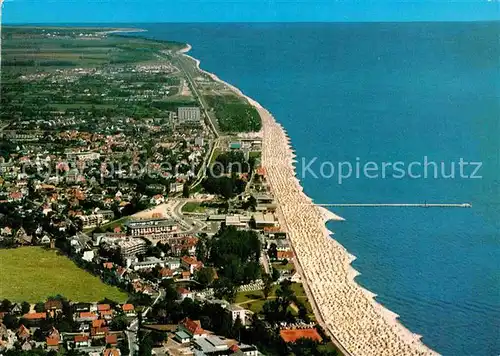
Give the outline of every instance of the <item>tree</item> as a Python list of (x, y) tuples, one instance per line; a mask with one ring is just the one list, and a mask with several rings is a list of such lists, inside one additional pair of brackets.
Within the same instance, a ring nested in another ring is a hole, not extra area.
[(12, 307), (12, 303), (8, 299), (4, 299), (0, 304), (0, 310), (3, 312), (10, 312), (10, 311)]
[(228, 279), (224, 277), (217, 279), (214, 283), (214, 294), (216, 298), (221, 299), (225, 299), (230, 302), (233, 302), (236, 296), (236, 292), (237, 292), (235, 285)]
[(139, 356), (151, 356), (152, 354), (153, 342), (149, 333), (142, 331), (140, 331), (139, 340), (139, 350), (138, 352)]
[(122, 314), (115, 317), (113, 319), (110, 324), (110, 329), (114, 331), (120, 331), (125, 330), (128, 326), (128, 321), (125, 315)]
[(195, 249), (196, 247), (196, 256), (197, 260), (201, 261), (205, 263), (208, 257), (208, 253), (206, 243), (206, 238), (203, 238), (203, 237), (198, 240)]
[(243, 207), (245, 208), (243, 209), (248, 209), (251, 211), (256, 211), (257, 203), (257, 201), (255, 197), (251, 195), (245, 203)]
[(19, 324), (18, 318), (11, 314), (6, 314), (3, 319), (3, 324), (9, 329), (14, 330), (18, 328)]
[(292, 289), (291, 288), (291, 283), (290, 281), (285, 279), (280, 283), (280, 287), (277, 289), (276, 293), (277, 299), (280, 304), (282, 308), (283, 312), (285, 312), (290, 304), (296, 299), (295, 295)]
[(165, 333), (160, 331), (153, 330), (152, 332), (151, 330), (150, 336), (154, 346), (161, 346), (166, 339), (167, 338)]
[(235, 321), (231, 330), (232, 335), (231, 336), (239, 341), (241, 341), (241, 333), (244, 329), (244, 325), (243, 325), (241, 320), (239, 316), (238, 316)]
[(272, 279), (268, 274), (264, 274), (263, 278), (264, 286), (263, 291), (264, 299), (268, 299), (269, 296), (272, 289), (273, 283), (272, 285), (273, 281)]
[(190, 194), (190, 188), (188, 182), (185, 182), (183, 186), (182, 196), (185, 198), (189, 198)]
[(228, 278), (233, 284), (239, 284), (259, 277), (260, 269), (254, 267), (259, 263), (260, 255), (261, 245), (258, 235), (253, 231), (241, 231), (237, 230), (233, 227), (227, 227), (222, 229), (214, 236), (210, 239), (209, 261), (217, 268), (221, 277)]
[(213, 282), (215, 274), (214, 273), (214, 269), (211, 267), (205, 267), (196, 272), (195, 276), (195, 280), (197, 281), (205, 288), (207, 287)]
[(40, 303), (36, 303), (34, 308), (36, 312), (41, 312), (45, 311), (45, 304), (42, 302), (38, 302)]
[(277, 246), (275, 242), (271, 243), (269, 248), (268, 251), (268, 256), (269, 256), (271, 260), (276, 260), (278, 258), (277, 254), (278, 256)]
[(276, 268), (272, 267), (272, 279), (273, 281), (277, 281), (280, 277), (280, 273)]
[(26, 302), (22, 302), (21, 307), (21, 311), (23, 315), (29, 312), (30, 310), (30, 303), (29, 303), (25, 301)]

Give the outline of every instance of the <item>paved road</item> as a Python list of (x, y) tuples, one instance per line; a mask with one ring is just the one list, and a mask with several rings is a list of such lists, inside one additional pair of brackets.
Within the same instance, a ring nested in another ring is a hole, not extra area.
[[(125, 332), (127, 336), (129, 349), (129, 356), (134, 356), (135, 352), (139, 350), (139, 346), (137, 341), (138, 325), (139, 320), (136, 317), (131, 323), (129, 327)], [(164, 291), (160, 288), (159, 294), (150, 306), (146, 308), (143, 312), (143, 317), (147, 316), (147, 315), (151, 309), (158, 301), (164, 297)]]

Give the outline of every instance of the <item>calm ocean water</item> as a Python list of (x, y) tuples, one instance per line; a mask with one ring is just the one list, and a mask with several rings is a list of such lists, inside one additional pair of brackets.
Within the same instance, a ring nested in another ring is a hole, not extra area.
[(460, 160), (484, 162), (480, 172), (482, 179), (367, 179), (349, 179), (338, 185), (337, 176), (324, 180), (308, 175), (301, 180), (306, 191), (317, 203), (392, 203), (471, 202), (473, 209), (369, 208), (341, 208), (332, 210), (348, 220), (343, 223), (328, 223), (336, 239), (358, 258), (353, 266), (362, 273), (356, 280), (378, 295), (378, 300), (399, 315), (403, 323), (414, 332), (421, 334), (425, 343), (445, 355), (498, 355), (500, 351), (500, 116), (499, 23), (413, 23), (353, 24), (180, 24), (136, 25), (148, 29), (147, 37), (188, 42), (194, 47), (190, 54), (201, 60), (203, 68), (237, 86), (270, 110), (288, 131), (299, 160), (299, 175), (302, 170), (300, 160), (317, 157), (316, 172), (323, 161), (375, 162), (422, 161), (426, 155), (431, 162), (448, 162)]

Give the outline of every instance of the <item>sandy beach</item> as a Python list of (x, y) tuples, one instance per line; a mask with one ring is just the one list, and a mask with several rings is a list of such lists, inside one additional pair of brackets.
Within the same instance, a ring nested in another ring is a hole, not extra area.
[[(332, 232), (328, 231), (325, 225), (326, 220), (344, 220), (326, 209), (313, 205), (311, 199), (305, 195), (295, 172), (294, 161), (295, 156), (291, 147), (290, 141), (283, 127), (275, 121), (271, 114), (257, 102), (246, 96), (238, 89), (222, 81), (214, 74), (203, 71), (216, 80), (226, 85), (245, 98), (259, 111), (263, 126), (263, 140), (262, 161), (267, 173), (266, 178), (279, 205), (280, 224), (287, 230), (296, 256), (296, 267), (301, 276), (318, 321), (330, 335), (341, 351), (346, 354), (367, 356), (378, 355), (437, 355), (420, 341), (420, 336), (406, 329), (397, 319), (397, 315), (385, 308), (374, 300), (375, 295), (357, 284), (354, 279), (359, 273), (352, 268), (351, 263), (356, 258), (331, 237)], [(184, 54), (192, 48), (189, 46), (182, 51)], [(189, 57), (195, 60), (199, 68), (199, 60)]]

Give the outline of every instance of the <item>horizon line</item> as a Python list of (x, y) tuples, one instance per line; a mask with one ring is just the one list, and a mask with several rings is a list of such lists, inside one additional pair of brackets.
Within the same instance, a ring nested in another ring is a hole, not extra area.
[(473, 23), (500, 22), (500, 18), (498, 19), (482, 19), (460, 20), (455, 19), (431, 20), (366, 20), (362, 21), (358, 20), (330, 21), (166, 21), (134, 22), (103, 22), (99, 21), (81, 22), (4, 22), (0, 24), (0, 27), (9, 26), (30, 26), (65, 25), (78, 25), (97, 24), (104, 25), (108, 24), (117, 25), (125, 24), (129, 25), (134, 24), (336, 24), (351, 23), (355, 24), (382, 23)]

